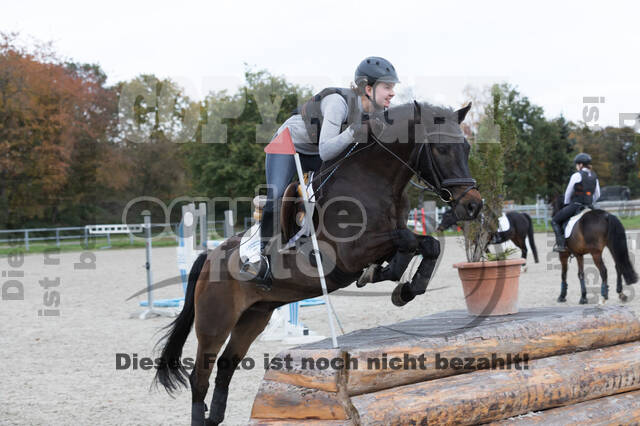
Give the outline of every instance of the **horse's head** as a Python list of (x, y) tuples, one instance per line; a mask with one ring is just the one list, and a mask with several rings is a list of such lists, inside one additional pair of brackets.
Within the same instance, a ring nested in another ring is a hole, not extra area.
[(416, 107), (420, 110), (420, 123), (415, 126), (416, 146), (414, 152), (416, 168), (421, 178), (430, 183), (441, 198), (451, 206), (457, 220), (471, 220), (476, 218), (482, 207), (482, 198), (477, 188), (475, 180), (471, 177), (468, 164), (470, 146), (463, 133), (460, 126), (470, 108), (471, 104), (457, 111), (451, 109), (416, 103)]
[(457, 219), (452, 209), (449, 209), (445, 211), (445, 212), (442, 216), (442, 218), (440, 223), (437, 228), (437, 232), (441, 232), (456, 224), (457, 223)]
[(551, 201), (552, 215), (553, 216), (560, 210), (563, 208), (564, 204), (564, 196), (563, 194), (559, 194), (555, 196), (554, 196)]

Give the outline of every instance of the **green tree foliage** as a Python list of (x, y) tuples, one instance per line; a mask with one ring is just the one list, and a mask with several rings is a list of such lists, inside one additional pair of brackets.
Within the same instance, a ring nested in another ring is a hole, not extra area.
[[(275, 132), (297, 106), (312, 94), (309, 90), (289, 83), (282, 77), (274, 76), (265, 71), (254, 71), (248, 70), (245, 74), (246, 83), (232, 96), (225, 91), (213, 93), (206, 97), (201, 111), (202, 123), (196, 134), (195, 143), (183, 146), (193, 185), (193, 192), (210, 198), (221, 197), (236, 198), (240, 197), (253, 198), (256, 194), (256, 189), (265, 184), (264, 147), (272, 138)], [(240, 217), (250, 214), (251, 207), (248, 202), (238, 206)], [(221, 203), (221, 209), (216, 208), (216, 216), (222, 215), (221, 210), (226, 207)]]
[(500, 92), (505, 115), (510, 116), (516, 128), (516, 142), (514, 148), (505, 154), (505, 184), (507, 188), (506, 194), (508, 198), (520, 203), (535, 202), (537, 194), (549, 198), (556, 194), (567, 178), (566, 174), (571, 164), (569, 154), (571, 150), (571, 144), (568, 138), (569, 132), (569, 126), (563, 118), (549, 121), (544, 117), (544, 112), (542, 108), (534, 104), (510, 85), (504, 83), (496, 87)]
[(593, 169), (598, 174), (601, 186), (610, 185), (624, 185), (630, 188), (632, 197), (637, 197), (640, 192), (640, 135), (632, 127), (625, 127), (621, 128), (609, 127), (602, 129), (593, 130), (585, 126), (574, 131), (575, 145), (573, 156), (579, 152), (587, 152), (593, 157)]
[(479, 122), (477, 134), (471, 150), (469, 160), (470, 172), (477, 182), (484, 200), (482, 212), (477, 220), (464, 223), (465, 249), (468, 262), (479, 262), (485, 255), (484, 250), (492, 233), (496, 232), (498, 225), (498, 219), (502, 213), (505, 189), (504, 183), (505, 177), (504, 158), (512, 152), (516, 144), (516, 122), (509, 113), (509, 99), (504, 97), (504, 92), (500, 86), (494, 85), (492, 89), (492, 102), (486, 107), (483, 119)]

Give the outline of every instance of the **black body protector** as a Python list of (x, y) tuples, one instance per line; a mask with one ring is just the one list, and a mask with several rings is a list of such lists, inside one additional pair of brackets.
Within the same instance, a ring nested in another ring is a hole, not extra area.
[(574, 185), (574, 191), (571, 200), (571, 202), (577, 203), (589, 206), (593, 204), (593, 195), (595, 191), (597, 182), (597, 176), (595, 172), (591, 171), (591, 173), (584, 169), (579, 171), (581, 175), (582, 180)]
[(323, 115), (321, 109), (321, 102), (327, 96), (334, 94), (340, 94), (347, 104), (348, 112), (347, 118), (342, 124), (340, 132), (342, 132), (352, 123), (356, 122), (356, 119), (362, 119), (358, 105), (358, 96), (351, 88), (325, 88), (307, 101), (299, 108), (299, 112), (303, 118), (311, 143), (318, 144), (323, 120)]

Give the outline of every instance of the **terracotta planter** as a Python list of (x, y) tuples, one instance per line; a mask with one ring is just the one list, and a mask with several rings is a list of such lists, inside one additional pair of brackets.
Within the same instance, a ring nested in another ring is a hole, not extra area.
[(518, 312), (518, 296), (519, 278), (521, 271), (521, 265), (525, 263), (525, 259), (520, 258), (501, 261), (475, 262), (463, 262), (452, 265), (457, 269), (462, 282), (464, 294), (468, 312), (473, 315), (486, 316), (514, 314)]

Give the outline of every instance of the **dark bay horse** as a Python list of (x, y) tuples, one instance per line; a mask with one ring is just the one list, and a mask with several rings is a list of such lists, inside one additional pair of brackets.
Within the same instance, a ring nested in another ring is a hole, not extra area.
[[(602, 252), (607, 246), (614, 260), (617, 276), (617, 283), (616, 290), (621, 301), (625, 302), (629, 298), (623, 293), (622, 282), (623, 276), (627, 286), (636, 283), (638, 278), (629, 257), (625, 230), (618, 217), (600, 209), (593, 209), (584, 214), (575, 225), (570, 236), (566, 241), (568, 251), (559, 253), (562, 269), (561, 293), (557, 300), (559, 302), (566, 302), (567, 289), (568, 285), (566, 280), (568, 265), (568, 260), (571, 255), (576, 257), (578, 265), (578, 276), (581, 288), (580, 304), (588, 304), (584, 273), (584, 254), (591, 254), (595, 265), (598, 269), (602, 281), (601, 288), (601, 304), (608, 299), (607, 271), (602, 258)], [(553, 215), (562, 208), (563, 196), (556, 196), (552, 202)]]
[[(482, 206), (482, 199), (469, 172), (468, 164), (469, 146), (459, 126), (471, 106), (456, 111), (420, 103), (410, 103), (389, 109), (382, 115), (375, 115), (370, 119), (367, 140), (347, 147), (346, 154), (333, 161), (324, 163), (312, 182), (316, 193), (317, 233), (328, 290), (332, 292), (353, 283), (367, 265), (391, 258), (398, 248), (397, 240), (415, 238), (405, 225), (409, 204), (405, 188), (415, 173), (451, 204), (459, 220), (474, 220)], [(291, 250), (272, 254), (273, 289), (266, 293), (241, 275), (239, 255), (241, 234), (228, 239), (214, 250), (198, 257), (190, 272), (183, 311), (168, 327), (155, 379), (170, 393), (190, 383), (192, 394), (192, 425), (216, 425), (223, 421), (229, 386), (233, 373), (254, 340), (265, 328), (274, 309), (292, 302), (319, 296), (322, 292), (314, 262), (310, 261), (311, 241)], [(405, 303), (425, 291), (440, 252), (437, 240), (431, 237), (407, 242), (424, 256), (412, 283), (399, 284), (393, 295)], [(182, 349), (194, 323), (198, 344), (195, 365), (190, 374), (181, 364)], [(208, 419), (205, 420), (205, 400), (213, 367), (216, 360), (218, 369)], [(228, 335), (230, 339), (222, 354), (218, 355)]]
[[(489, 242), (491, 244), (499, 244), (511, 240), (517, 247), (521, 249), (522, 258), (526, 259), (528, 251), (526, 244), (526, 240), (528, 237), (535, 263), (539, 263), (536, 245), (535, 245), (533, 224), (530, 216), (526, 213), (522, 213), (511, 211), (505, 214), (509, 222), (510, 226), (507, 231), (498, 231), (492, 236)], [(454, 214), (451, 210), (447, 210), (443, 215), (442, 219), (437, 229), (438, 233), (446, 229), (457, 224), (457, 220)]]

